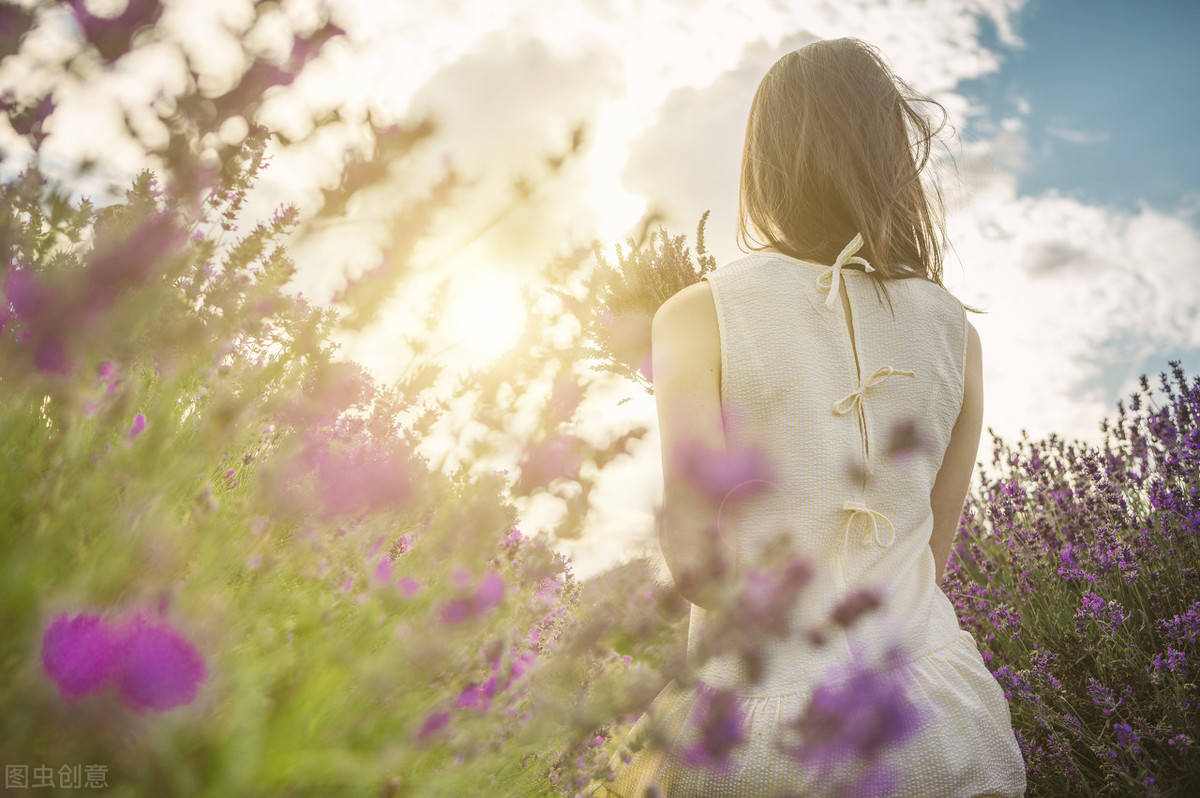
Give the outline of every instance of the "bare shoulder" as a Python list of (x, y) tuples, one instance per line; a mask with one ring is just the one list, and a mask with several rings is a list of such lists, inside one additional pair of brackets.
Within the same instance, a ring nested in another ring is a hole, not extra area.
[(719, 370), (721, 342), (714, 297), (707, 280), (702, 280), (681, 290), (666, 300), (654, 315), (651, 328), (653, 369), (660, 377), (669, 373), (715, 373)]
[(655, 314), (653, 324), (656, 329), (663, 330), (669, 329), (691, 336), (698, 335), (711, 328), (712, 333), (716, 335), (716, 310), (712, 290), (707, 280), (700, 280), (674, 294), (661, 305)]

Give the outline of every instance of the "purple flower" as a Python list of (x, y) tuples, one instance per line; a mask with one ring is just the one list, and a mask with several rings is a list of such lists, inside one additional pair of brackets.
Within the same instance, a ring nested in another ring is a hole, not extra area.
[(47, 334), (38, 341), (34, 354), (34, 365), (38, 370), (43, 372), (65, 374), (69, 370), (64, 345), (60, 338), (51, 334)]
[(1179, 645), (1194, 643), (1200, 634), (1200, 602), (1194, 602), (1184, 615), (1176, 615), (1170, 620), (1162, 619), (1157, 622), (1158, 627), (1169, 640)]
[(130, 440), (134, 439), (146, 428), (146, 420), (143, 414), (139, 413), (135, 418), (133, 423), (129, 431), (128, 436)]
[(418, 734), (418, 739), (423, 739), (445, 727), (449, 723), (450, 713), (447, 711), (436, 711), (427, 716)]
[(1118, 745), (1127, 750), (1132, 754), (1136, 754), (1140, 753), (1140, 739), (1128, 723), (1114, 723), (1113, 728), (1117, 733)]
[(64, 698), (70, 701), (103, 687), (111, 674), (117, 659), (117, 649), (113, 630), (101, 616), (82, 614), (71, 616), (64, 613), (57, 616), (43, 635), (41, 656), (44, 671), (55, 682)]
[(581, 441), (574, 435), (555, 435), (536, 444), (527, 451), (519, 463), (520, 475), (513, 489), (523, 494), (540, 487), (544, 487), (557, 478), (575, 479), (582, 464)]
[(119, 689), (123, 699), (135, 708), (162, 711), (191, 703), (206, 675), (204, 660), (192, 643), (168, 624), (139, 613), (119, 630), (122, 651), (117, 676)]
[[(881, 667), (850, 665), (850, 673), (841, 682), (818, 684), (802, 714), (784, 724), (785, 732), (799, 736), (797, 744), (782, 740), (777, 743), (782, 751), (804, 766), (815, 766), (826, 777), (840, 763), (875, 759), (886, 748), (901, 744), (913, 736), (923, 723), (916, 706), (909, 701), (902, 680), (893, 671), (899, 663), (901, 652), (892, 649)], [(863, 776), (875, 780), (880, 774), (870, 773)]]
[(1108, 635), (1115, 634), (1117, 627), (1132, 616), (1115, 600), (1106, 601), (1095, 593), (1089, 591), (1082, 596), (1079, 609), (1075, 613), (1076, 628), (1079, 634), (1084, 635), (1087, 620), (1095, 621), (1100, 628)]
[(379, 560), (374, 569), (373, 574), (374, 578), (382, 582), (386, 582), (390, 580), (391, 576), (392, 566), (390, 557), (386, 555)]
[(843, 628), (849, 628), (864, 614), (878, 608), (882, 605), (881, 598), (875, 590), (870, 588), (861, 588), (851, 592), (831, 611), (830, 616), (834, 623)]
[(1094, 705), (1101, 709), (1106, 716), (1111, 714), (1125, 700), (1115, 696), (1112, 690), (1093, 677), (1088, 679), (1087, 691)]
[(412, 480), (409, 463), (403, 455), (372, 446), (361, 445), (353, 447), (333, 449), (328, 448), (310, 453), (311, 459), (315, 459), (318, 490), (326, 517), (367, 513), (403, 506), (412, 495)]
[(690, 719), (699, 732), (699, 739), (683, 751), (683, 759), (689, 766), (725, 773), (732, 769), (731, 752), (745, 741), (744, 713), (733, 690), (716, 688), (700, 683), (697, 687), (698, 699)]
[(711, 447), (701, 441), (689, 438), (677, 443), (672, 454), (674, 468), (685, 481), (715, 505), (722, 505), (736, 489), (743, 488), (740, 499), (759, 492), (772, 485), (771, 472), (764, 454), (754, 448), (728, 449)]
[(477, 616), (485, 614), (498, 605), (504, 595), (505, 587), (503, 580), (498, 573), (491, 571), (484, 576), (475, 592), (468, 596), (451, 599), (442, 608), (441, 619), (444, 624), (457, 624)]
[(52, 296), (48, 290), (38, 282), (29, 269), (12, 268), (5, 274), (4, 293), (16, 316), (23, 319), (32, 319), (41, 315), (50, 305)]
[(419, 583), (410, 577), (403, 577), (396, 582), (396, 584), (406, 596), (413, 596), (421, 587)]
[(477, 707), (481, 709), (486, 709), (490, 706), (495, 687), (495, 677), (493, 676), (483, 686), (473, 683), (467, 686), (459, 695), (455, 703), (455, 707)]

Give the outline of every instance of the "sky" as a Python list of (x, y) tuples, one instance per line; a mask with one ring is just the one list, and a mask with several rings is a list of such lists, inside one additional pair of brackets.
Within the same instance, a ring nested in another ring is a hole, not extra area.
[[(705, 241), (720, 265), (742, 256), (734, 242), (738, 166), (749, 103), (762, 75), (784, 54), (817, 39), (855, 36), (877, 47), (899, 76), (946, 106), (951, 117), (938, 174), (949, 204), (945, 285), (965, 302), (988, 312), (969, 316), (980, 334), (984, 356), (985, 430), (979, 460), (989, 459), (988, 426), (1002, 437), (1057, 435), (1100, 443), (1099, 423), (1145, 372), (1153, 377), (1176, 357), (1190, 374), (1200, 372), (1200, 159), (1193, 138), (1200, 114), (1193, 85), (1200, 58), (1187, 39), (1200, 29), (1197, 4), (997, 0), (747, 0), (450, 2), (396, 3), (385, 0), (341, 0), (331, 5), (349, 40), (333, 43), (294, 85), (263, 105), (264, 122), (302, 132), (305, 109), (327, 107), (403, 120), (430, 111), (440, 120), (437, 141), (404, 172), (408, 184), (421, 187), (446, 158), (479, 183), (422, 253), (439, 273), (455, 272), (459, 288), (445, 330), (447, 358), (463, 366), (482, 363), (512, 342), (523, 316), (517, 291), (548, 255), (590, 242), (620, 242), (650, 205), (665, 209), (668, 232), (693, 239), (701, 213), (711, 210)], [(630, 385), (611, 384), (588, 398), (586, 427), (602, 437), (635, 423), (651, 427), (632, 455), (605, 470), (583, 540), (562, 543), (581, 578), (656, 547), (652, 518), (663, 487), (653, 399)], [(132, 174), (141, 163), (137, 148), (121, 140), (112, 97), (134, 105), (179, 78), (169, 58), (153, 51), (121, 64), (107, 91), (64, 90), (48, 123), (47, 157), (65, 164), (84, 150), (99, 154), (109, 174)], [(398, 188), (356, 208), (353, 228), (295, 250), (304, 295), (325, 299), (376, 255), (386, 215), (404, 194)], [(315, 209), (321, 185), (333, 182), (343, 150), (359, 142), (351, 130), (276, 155), (247, 211), (267, 216), (283, 200)], [(237, 64), (230, 35), (250, 22), (245, 0), (177, 0), (163, 21), (208, 64), (215, 85)], [(396, 344), (426, 300), (419, 287), (388, 305), (384, 321), (344, 347), (385, 382), (395, 378), (407, 357)], [(580, 120), (590, 125), (583, 156), (542, 188), (538, 201), (461, 249), (505, 200), (514, 176), (537, 173), (545, 154), (562, 149)], [(284, 2), (277, 18), (247, 35), (269, 48), (317, 17), (313, 2)], [(527, 532), (554, 519), (556, 499), (524, 507)], [(11, 59), (0, 71), (0, 84), (37, 82)], [(32, 48), (63, 46), (49, 37)]]

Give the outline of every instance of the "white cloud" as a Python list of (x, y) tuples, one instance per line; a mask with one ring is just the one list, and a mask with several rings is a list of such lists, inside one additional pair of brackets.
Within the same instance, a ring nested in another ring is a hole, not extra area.
[(1111, 134), (1107, 131), (1084, 131), (1061, 125), (1049, 125), (1046, 129), (1047, 134), (1051, 135), (1073, 144), (1087, 144), (1105, 142), (1111, 138)]

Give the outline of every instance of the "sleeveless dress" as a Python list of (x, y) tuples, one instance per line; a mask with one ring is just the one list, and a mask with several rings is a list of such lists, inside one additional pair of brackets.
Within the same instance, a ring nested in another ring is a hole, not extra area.
[[(583, 794), (594, 796), (665, 796), (733, 796), (822, 795), (816, 776), (776, 751), (772, 743), (777, 726), (801, 713), (817, 682), (835, 682), (847, 665), (896, 642), (907, 656), (903, 690), (925, 720), (916, 735), (882, 757), (897, 770), (901, 782), (894, 796), (964, 798), (983, 795), (1024, 796), (1025, 767), (1002, 689), (985, 664), (970, 632), (960, 628), (953, 606), (936, 582), (930, 542), (933, 525), (931, 491), (962, 404), (967, 327), (964, 307), (946, 288), (919, 278), (886, 282), (895, 315), (871, 284), (870, 263), (854, 254), (864, 243), (857, 234), (830, 266), (763, 251), (730, 261), (705, 275), (712, 290), (719, 325), (722, 409), (738, 423), (726, 426), (728, 447), (758, 447), (773, 470), (775, 487), (740, 502), (720, 516), (722, 534), (734, 536), (740, 564), (783, 525), (793, 531), (816, 570), (793, 611), (794, 636), (767, 644), (765, 676), (756, 685), (745, 681), (733, 656), (712, 658), (699, 669), (703, 684), (735, 689), (744, 720), (745, 742), (732, 752), (733, 769), (722, 773), (689, 767), (657, 750), (642, 748), (627, 765), (613, 756), (614, 781), (590, 783)], [(877, 587), (885, 602), (846, 631), (834, 627), (825, 646), (817, 647), (803, 636), (803, 630), (824, 621), (837, 602), (855, 588)], [(698, 694), (670, 682), (628, 734), (632, 739), (654, 714), (678, 740), (687, 740)], [(890, 438), (906, 421), (922, 445), (900, 457), (888, 457)], [(692, 604), (688, 640), (690, 657), (706, 622), (706, 610)]]

